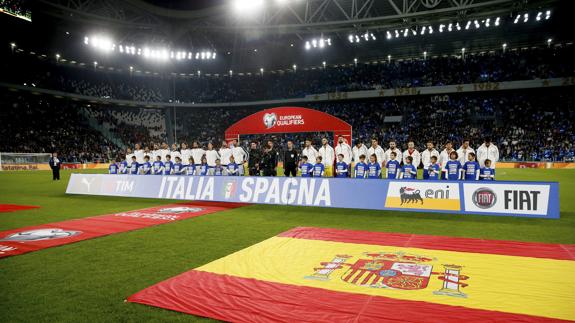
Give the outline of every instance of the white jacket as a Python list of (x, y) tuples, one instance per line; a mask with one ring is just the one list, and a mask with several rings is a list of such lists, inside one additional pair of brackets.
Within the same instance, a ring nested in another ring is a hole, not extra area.
[(332, 167), (334, 163), (335, 159), (335, 152), (333, 148), (328, 143), (328, 145), (320, 147), (319, 152), (319, 154), (322, 158), (322, 163), (327, 167)]
[(381, 146), (377, 146), (374, 150), (374, 147), (370, 147), (368, 150), (368, 154), (366, 157), (366, 161), (369, 161), (370, 156), (374, 154), (376, 155), (376, 160), (381, 166), (385, 161), (385, 153), (382, 147)]
[(344, 143), (342, 144), (338, 144), (335, 148), (335, 150), (336, 156), (340, 154), (343, 154), (343, 161), (347, 164), (349, 165), (351, 163), (352, 157), (352, 150), (350, 146), (348, 144)]
[(230, 162), (230, 158), (232, 155), (232, 150), (229, 148), (220, 148), (219, 153), (222, 165), (227, 166)]
[(307, 147), (302, 150), (302, 156), (306, 156), (308, 158), (308, 162), (314, 164), (315, 164), (316, 158), (318, 155), (318, 151), (312, 146), (308, 147), (310, 148)]
[(405, 150), (403, 153), (403, 163), (406, 164), (407, 164), (406, 159), (409, 155), (410, 156), (413, 158), (413, 162), (412, 165), (417, 168), (418, 168), (421, 162), (421, 155), (418, 150), (414, 149), (410, 154), (409, 150)]
[(435, 149), (434, 148), (431, 152), (427, 149), (425, 149), (421, 154), (421, 158), (423, 165), (424, 168), (428, 168), (431, 164), (431, 157), (434, 156), (438, 158), (439, 160), (439, 152)]
[(220, 157), (217, 151), (215, 150), (206, 150), (205, 152), (207, 163), (208, 166), (213, 167), (216, 165), (216, 159), (219, 159)]
[(453, 151), (455, 151), (453, 148), (452, 151), (448, 152), (447, 151), (445, 148), (440, 154), (439, 157), (438, 163), (442, 169), (450, 159), (449, 154)]
[(468, 157), (469, 153), (475, 153), (475, 151), (473, 148), (469, 147), (464, 151), (463, 147), (460, 147), (457, 151), (458, 156), (458, 160), (462, 166), (469, 160)]
[(192, 155), (192, 153), (191, 149), (181, 149), (180, 153), (181, 153), (182, 164), (185, 165), (189, 165), (189, 159)]
[(481, 167), (484, 167), (484, 163), (486, 159), (490, 159), (492, 163), (491, 164), (491, 168), (495, 168), (496, 163), (499, 159), (499, 151), (497, 147), (493, 144), (492, 144), (488, 147), (484, 144), (482, 144), (477, 150), (477, 158), (479, 163)]
[(390, 148), (385, 151), (384, 159), (385, 158), (384, 162), (391, 160), (391, 152), (395, 152), (396, 154), (396, 160), (401, 162), (403, 159), (403, 155), (399, 148), (394, 148), (396, 149), (392, 150)]
[(191, 148), (191, 153), (194, 160), (194, 162), (196, 165), (200, 165), (201, 164), (201, 160), (205, 152), (203, 149), (199, 148), (193, 148), (192, 150)]
[(232, 148), (232, 154), (235, 160), (235, 164), (236, 163), (240, 165), (246, 160), (247, 154), (243, 148), (239, 146)]
[(367, 159), (368, 157), (368, 151), (367, 147), (363, 144), (360, 144), (362, 145), (358, 148), (357, 146), (352, 147), (353, 161), (357, 163), (360, 159), (358, 158), (362, 155), (365, 155)]

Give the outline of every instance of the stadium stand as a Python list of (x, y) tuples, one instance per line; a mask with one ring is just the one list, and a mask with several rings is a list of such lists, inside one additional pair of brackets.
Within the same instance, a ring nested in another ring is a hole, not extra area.
[[(314, 103), (308, 106), (329, 113), (348, 121), (353, 126), (354, 136), (367, 142), (372, 137), (379, 138), (381, 145), (394, 138), (404, 150), (408, 140), (413, 140), (419, 149), (423, 149), (426, 140), (432, 140), (441, 147), (448, 139), (459, 145), (464, 138), (470, 138), (473, 147), (480, 145), (485, 136), (491, 136), (500, 149), (502, 159), (516, 161), (572, 161), (575, 154), (572, 120), (575, 116), (575, 100), (569, 89), (491, 92), (481, 94), (452, 94), (444, 101), (433, 101), (431, 96), (387, 98), (372, 100)], [(136, 142), (150, 147), (166, 140), (165, 115), (156, 109), (88, 107), (82, 103), (46, 97), (41, 98), (23, 93), (3, 95), (4, 106), (10, 107), (1, 112), (5, 118), (13, 121), (4, 126), (0, 151), (47, 152), (56, 149), (64, 152), (68, 159), (81, 161), (113, 158), (119, 154), (119, 148), (94, 130), (82, 133), (89, 117), (108, 127), (122, 140), (122, 144), (133, 147)], [(221, 108), (205, 109), (178, 108), (176, 121), (177, 141), (190, 143), (196, 140), (205, 145), (209, 142), (219, 145), (228, 126), (263, 107), (237, 108)], [(283, 145), (288, 138), (300, 145), (310, 136), (317, 147), (323, 134), (300, 134), (272, 137), (278, 144)], [(252, 136), (244, 138), (242, 144), (246, 146), (249, 140), (264, 141), (267, 137)], [(385, 118), (391, 116), (401, 117), (400, 122), (386, 122)], [(12, 138), (36, 138), (25, 144)], [(538, 124), (537, 128), (526, 126), (534, 122)], [(23, 110), (27, 111), (26, 116), (18, 114)], [(54, 109), (60, 109), (58, 113), (52, 113)]]
[[(214, 103), (294, 98), (317, 93), (380, 89), (403, 87), (436, 86), (440, 85), (538, 79), (571, 76), (575, 70), (573, 45), (559, 47), (532, 48), (467, 54), (464, 60), (459, 56), (442, 56), (418, 59), (393, 60), (389, 64), (385, 59), (376, 64), (357, 63), (357, 65), (317, 67), (293, 71), (289, 70), (261, 75), (256, 74), (230, 77), (221, 75), (182, 77), (166, 73), (158, 76), (142, 75), (133, 75), (126, 71), (118, 72), (95, 70), (92, 66), (74, 67), (56, 63), (49, 59), (39, 59), (16, 53), (13, 61), (2, 63), (4, 70), (9, 71), (0, 80), (22, 84), (103, 98), (123, 99), (141, 102), (167, 102)], [(32, 67), (23, 71), (20, 66)]]

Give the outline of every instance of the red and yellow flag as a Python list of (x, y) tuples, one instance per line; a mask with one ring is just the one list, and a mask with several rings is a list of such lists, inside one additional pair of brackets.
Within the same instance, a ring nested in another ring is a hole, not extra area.
[(479, 321), (502, 320), (575, 320), (575, 246), (430, 236), (394, 234), (313, 228), (296, 228), (144, 290), (130, 297), (130, 301), (228, 321), (307, 321), (320, 322), (397, 320), (414, 322), (468, 320)]

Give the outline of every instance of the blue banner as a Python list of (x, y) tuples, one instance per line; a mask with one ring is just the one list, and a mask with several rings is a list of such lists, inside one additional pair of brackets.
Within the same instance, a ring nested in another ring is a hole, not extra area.
[(429, 212), (496, 215), (547, 218), (559, 218), (559, 185), (555, 182), (475, 182), (453, 181), (341, 179), (335, 178), (241, 177), (217, 176), (162, 176), (83, 174), (72, 174), (66, 193), (77, 194), (185, 200), (193, 200), (324, 207)]

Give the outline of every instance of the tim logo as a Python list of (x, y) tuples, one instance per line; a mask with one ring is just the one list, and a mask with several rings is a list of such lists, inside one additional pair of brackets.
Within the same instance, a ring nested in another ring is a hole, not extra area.
[(263, 118), (263, 122), (267, 129), (274, 127), (277, 121), (277, 115), (274, 113), (266, 113)]
[(62, 238), (66, 238), (78, 235), (82, 233), (81, 231), (76, 231), (66, 230), (55, 228), (49, 228), (47, 229), (42, 229), (26, 231), (16, 233), (9, 235), (2, 239), (0, 241), (15, 241), (19, 242), (34, 241), (49, 240)]
[(236, 195), (237, 188), (237, 183), (234, 181), (229, 182), (225, 183), (224, 188), (224, 197), (225, 199), (229, 199)]
[(473, 193), (472, 198), (473, 203), (479, 208), (483, 209), (487, 209), (490, 208), (496, 204), (497, 198), (496, 194), (491, 190), (487, 188), (479, 188)]
[(135, 182), (134, 181), (124, 180), (118, 180), (120, 181), (116, 181), (116, 192), (119, 193), (130, 193), (134, 191), (134, 186)]
[(405, 187), (401, 187), (400, 190), (400, 198), (401, 202), (400, 205), (408, 204), (412, 203), (416, 203), (421, 202), (419, 203), (423, 204), (423, 199), (420, 194), (420, 190), (416, 190), (413, 188)]

